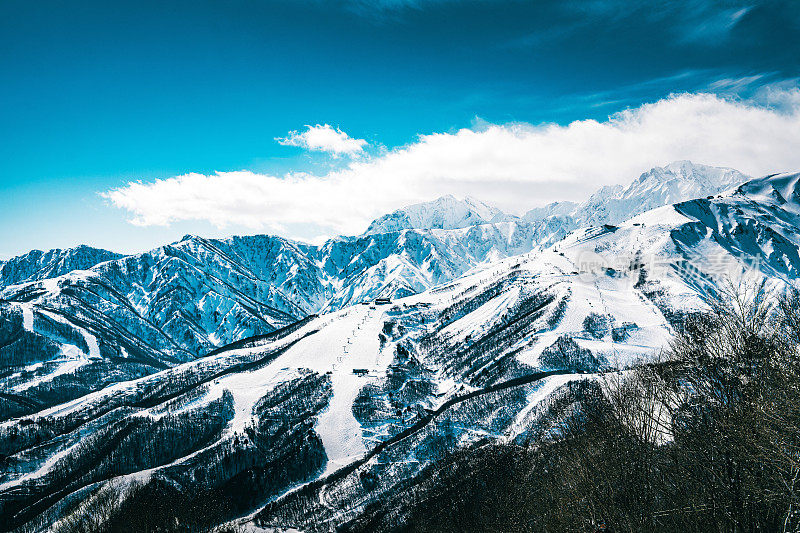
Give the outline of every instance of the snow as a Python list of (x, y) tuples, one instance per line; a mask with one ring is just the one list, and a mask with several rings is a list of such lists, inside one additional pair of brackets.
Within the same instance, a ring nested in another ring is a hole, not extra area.
[[(328, 458), (327, 473), (347, 464), (366, 452), (361, 426), (352, 414), (352, 404), (361, 388), (377, 375), (381, 375), (391, 361), (391, 352), (381, 351), (378, 337), (383, 323), (382, 319), (383, 311), (365, 306), (357, 306), (316, 320), (281, 342), (287, 344), (315, 328), (321, 328), (318, 332), (300, 340), (270, 364), (257, 370), (224, 376), (210, 384), (208, 390), (198, 402), (207, 403), (227, 390), (233, 396), (235, 416), (226, 429), (226, 435), (244, 432), (247, 426), (254, 423), (254, 408), (258, 401), (278, 384), (299, 377), (298, 369), (308, 369), (323, 374), (331, 372), (332, 397), (326, 410), (319, 417), (314, 428), (321, 438)], [(356, 376), (352, 370), (356, 368), (365, 368), (375, 371), (372, 376)], [(158, 416), (140, 412), (139, 416)]]
[(10, 479), (10, 480), (0, 484), (0, 492), (1, 492), (9, 488), (17, 486), (26, 481), (44, 476), (48, 472), (62, 459), (68, 455), (70, 451), (80, 445), (80, 443), (76, 443), (73, 445), (65, 448), (47, 458), (36, 470), (25, 474), (15, 479)]
[(525, 431), (529, 422), (529, 416), (536, 407), (556, 390), (562, 386), (572, 381), (584, 379), (590, 377), (589, 375), (577, 374), (569, 374), (565, 375), (552, 376), (544, 379), (539, 385), (531, 390), (526, 399), (526, 405), (516, 416), (506, 433), (504, 440), (508, 442), (512, 441), (516, 436)]
[(520, 298), (521, 292), (520, 288), (516, 286), (496, 297), (491, 299), (475, 310), (449, 325), (444, 330), (445, 334), (452, 335), (454, 339), (465, 340), (466, 336), (471, 336), (478, 335), (491, 327), (497, 318), (510, 308)]
[[(227, 429), (228, 433), (243, 433), (246, 427), (255, 421), (253, 411), (257, 403), (272, 387), (276, 382), (283, 381), (274, 379), (278, 372), (273, 363), (263, 371), (245, 372), (226, 377), (220, 380), (212, 390), (219, 394), (219, 389), (227, 390), (233, 394), (235, 414)], [(283, 373), (284, 379), (290, 379), (295, 375)]]
[(32, 306), (29, 304), (20, 304), (22, 312), (23, 320), (23, 327), (26, 331), (33, 332), (34, 316)]
[[(100, 359), (101, 355), (98, 342), (96, 336), (90, 333), (84, 328), (75, 324), (60, 314), (42, 310), (41, 313), (56, 321), (70, 326), (79, 332), (79, 334), (83, 337), (88, 349), (88, 354), (86, 354), (89, 359)], [(75, 348), (77, 351), (77, 347), (71, 346)]]
[(398, 210), (373, 221), (367, 230), (367, 234), (391, 232), (406, 229), (457, 229), (481, 224), (501, 222), (508, 219), (513, 218), (496, 208), (470, 197), (459, 200), (450, 194), (432, 201), (411, 205)]
[(281, 359), (285, 365), (285, 360), (294, 358), (302, 361), (302, 365), (322, 373), (331, 371), (332, 397), (327, 408), (318, 418), (315, 428), (323, 443), (328, 459), (325, 474), (332, 472), (362, 456), (366, 451), (362, 435), (362, 428), (352, 413), (352, 405), (360, 390), (371, 378), (354, 375), (352, 369), (363, 368), (382, 373), (391, 361), (391, 352), (381, 351), (378, 338), (383, 322), (381, 318), (384, 311), (366, 306), (356, 306), (334, 316), (328, 325), (318, 333), (293, 346)]
[[(280, 342), (285, 345), (298, 339), (313, 329), (319, 328), (318, 332), (301, 339), (268, 365), (256, 370), (223, 376), (209, 385), (209, 390), (196, 402), (207, 403), (227, 391), (233, 396), (235, 415), (226, 430), (226, 435), (244, 432), (245, 428), (254, 422), (253, 410), (258, 401), (278, 384), (300, 376), (298, 369), (307, 369), (323, 374), (331, 372), (332, 397), (326, 410), (319, 416), (315, 428), (323, 443), (328, 459), (326, 473), (333, 471), (366, 453), (361, 427), (352, 413), (352, 404), (361, 388), (370, 381), (382, 376), (392, 357), (392, 350), (381, 350), (378, 337), (383, 324), (383, 309), (371, 309), (367, 306), (357, 306), (317, 319)], [(365, 368), (372, 371), (370, 376), (358, 376), (352, 373), (355, 368)], [(159, 416), (141, 411), (138, 416)], [(247, 350), (238, 350), (227, 354), (243, 353)]]
[[(18, 394), (41, 384), (50, 382), (59, 376), (72, 373), (89, 363), (91, 359), (101, 359), (99, 345), (96, 337), (83, 328), (75, 325), (61, 315), (42, 310), (39, 312), (59, 322), (70, 325), (81, 334), (88, 348), (88, 353), (85, 353), (74, 344), (62, 343), (57, 355), (51, 360), (30, 365), (24, 368), (23, 372), (32, 374), (42, 369), (49, 370), (46, 374), (36, 375), (23, 383), (16, 385), (10, 389)], [(22, 310), (22, 323), (25, 330), (34, 333), (34, 313), (32, 304), (26, 302), (14, 304)], [(19, 377), (22, 373), (17, 373), (10, 377)], [(47, 332), (42, 334), (48, 336)]]
[[(196, 408), (219, 398), (226, 389), (234, 394), (235, 416), (227, 428), (226, 435), (241, 432), (253, 418), (252, 409), (260, 398), (277, 383), (295, 376), (297, 372), (288, 372), (280, 368), (279, 359), (257, 371), (233, 374), (217, 380), (211, 384), (203, 395), (176, 410), (168, 412), (159, 412), (159, 406), (138, 411), (131, 416), (145, 417), (155, 420), (167, 414), (174, 415)], [(103, 402), (107, 398), (136, 390), (142, 382), (162, 379), (174, 370), (168, 370), (163, 373), (143, 377), (136, 380), (117, 383), (61, 405), (52, 407), (37, 413), (36, 418), (53, 418), (74, 416), (78, 412), (90, 405)], [(33, 471), (0, 485), (0, 491), (25, 481), (43, 476), (62, 458), (69, 454), (70, 450), (80, 443), (65, 447), (49, 457)], [(73, 346), (68, 355), (74, 358), (71, 362), (66, 362), (54, 373), (40, 378), (45, 380), (76, 369), (87, 361), (85, 353)], [(134, 474), (136, 476), (148, 476), (154, 471), (184, 462), (215, 445), (216, 441), (208, 446), (176, 460), (172, 463)], [(296, 340), (309, 331), (307, 326), (273, 344), (275, 349)], [(224, 359), (225, 355), (186, 363), (183, 367), (212, 364), (216, 361)], [(256, 352), (264, 349), (259, 347), (230, 351), (227, 357)], [(14, 424), (13, 420), (1, 424), (6, 425)], [(26, 388), (33, 385), (26, 384)]]
[[(240, 433), (254, 421), (253, 410), (258, 401), (277, 384), (298, 377), (298, 369), (307, 369), (323, 374), (331, 372), (332, 397), (326, 410), (320, 414), (314, 428), (322, 440), (328, 459), (325, 473), (329, 473), (363, 455), (366, 451), (361, 426), (352, 414), (352, 404), (362, 387), (371, 380), (383, 374), (391, 360), (391, 351), (380, 349), (378, 336), (382, 326), (383, 309), (371, 309), (367, 306), (355, 306), (346, 310), (331, 314), (312, 322), (303, 331), (320, 328), (318, 332), (299, 341), (266, 367), (253, 371), (225, 376), (214, 382), (205, 396), (218, 395), (225, 389), (233, 395), (235, 416), (226, 430), (227, 434)], [(372, 370), (371, 376), (358, 376), (352, 373), (357, 367)]]
[[(666, 346), (671, 338), (671, 329), (668, 322), (653, 304), (633, 288), (632, 279), (625, 277), (613, 278), (601, 273), (567, 274), (581, 270), (576, 263), (590, 244), (580, 242), (571, 248), (566, 246), (563, 256), (552, 251), (544, 251), (531, 257), (523, 266), (533, 271), (539, 284), (543, 286), (550, 285), (560, 296), (569, 295), (563, 319), (553, 329), (540, 332), (533, 343), (521, 350), (517, 355), (519, 361), (533, 367), (539, 367), (539, 359), (545, 349), (563, 335), (571, 336), (578, 345), (605, 357), (613, 366), (626, 366), (647, 355), (654, 355)], [(631, 334), (631, 338), (621, 342), (614, 342), (609, 334), (599, 340), (586, 336), (583, 320), (591, 313), (613, 316), (613, 327), (618, 327), (627, 322), (636, 324), (637, 328)]]
[(83, 328), (79, 328), (79, 331), (83, 337), (88, 347), (89, 352), (88, 355), (90, 359), (97, 359), (101, 358), (101, 356), (98, 342), (96, 337)]
[(58, 286), (59, 278), (49, 278), (41, 281), (42, 286), (49, 294), (54, 294), (58, 292)]
[[(412, 345), (423, 333), (435, 331), (437, 313), (457, 301), (472, 299), (500, 278), (510, 280), (506, 290), (438, 332), (454, 344), (484, 335), (532, 294), (550, 294), (555, 302), (566, 302), (563, 319), (553, 325), (544, 317), (519, 334), (498, 358), (513, 352), (520, 362), (537, 368), (544, 350), (564, 334), (609, 362), (609, 366), (626, 368), (668, 347), (673, 331), (659, 309), (634, 286), (634, 277), (581, 269), (582, 258), (599, 256), (606, 266), (640, 253), (667, 261), (691, 252), (703, 257), (736, 253), (764, 254), (771, 268), (795, 273), (800, 265), (792, 258), (797, 246), (797, 174), (756, 183), (718, 199), (689, 201), (644, 212), (612, 228), (580, 228), (550, 248), (504, 259), (533, 234), (516, 221), (496, 221), (497, 214), (465, 201), (466, 207), (438, 212), (418, 211), (418, 221), (433, 226), (471, 224), (457, 229), (404, 230), (403, 235), (377, 235), (334, 239), (305, 256), (295, 248), (283, 250), (273, 266), (282, 268), (269, 283), (256, 276), (257, 265), (237, 266), (236, 275), (252, 276), (255, 295), (224, 293), (230, 264), (192, 240), (185, 247), (204, 252), (188, 266), (175, 257), (149, 256), (124, 268), (145, 271), (138, 283), (127, 283), (128, 301), (153, 321), (157, 292), (173, 284), (200, 296), (196, 310), (203, 315), (197, 335), (219, 346), (231, 336), (248, 334), (238, 317), (244, 302), (271, 303), (261, 293), (294, 279), (304, 311), (329, 302), (332, 312), (316, 318), (291, 335), (269, 343), (269, 348), (290, 347), (269, 364), (251, 371), (228, 374), (206, 384), (198, 397), (169, 412), (164, 405), (139, 410), (130, 415), (153, 419), (197, 409), (230, 393), (234, 414), (220, 439), (228, 439), (255, 424), (254, 406), (278, 385), (302, 376), (305, 369), (330, 376), (331, 396), (327, 406), (313, 423), (328, 459), (323, 476), (355, 461), (390, 433), (384, 419), (369, 429), (362, 428), (352, 413), (353, 404), (364, 385), (381, 381), (394, 354), (394, 342), (380, 348), (379, 335), (390, 308), (398, 307), (398, 313), (423, 313), (427, 320), (422, 326), (411, 320), (404, 341)], [(737, 174), (715, 172), (697, 174), (690, 165), (678, 164), (644, 175), (629, 187), (612, 187), (597, 194), (606, 199), (604, 216), (620, 216), (665, 199), (679, 199), (698, 192), (687, 180), (700, 175), (698, 183), (712, 191), (739, 179)], [(65, 343), (55, 359), (26, 367), (26, 372), (48, 372), (11, 389), (19, 392), (77, 370), (100, 356), (101, 327), (70, 320), (70, 313), (48, 313), (42, 303), (13, 303), (21, 308), (24, 328), (33, 332), (35, 312), (69, 324), (86, 341), (86, 351)], [(525, 405), (515, 405), (514, 420), (502, 436), (466, 427), (464, 433), (484, 432), (486, 436), (510, 440), (524, 432), (545, 400), (571, 380), (597, 378), (593, 375), (577, 374), (551, 377), (528, 389)], [(35, 419), (77, 416), (110, 396), (132, 395), (144, 380), (165, 380), (187, 367), (181, 366), (148, 377), (117, 384), (36, 414)], [(699, 283), (664, 273), (654, 279), (665, 292), (666, 304), (675, 309), (703, 308)], [(421, 400), (423, 406), (437, 406), (465, 388), (462, 376), (449, 374), (434, 361), (422, 361), (430, 367), (437, 393)], [(614, 328), (628, 322), (636, 325), (622, 342), (607, 334), (597, 339), (584, 330), (584, 318), (591, 313), (611, 316)], [(431, 289), (388, 306), (336, 308), (400, 288)], [(216, 369), (264, 352), (265, 345), (253, 348), (232, 350), (186, 364)], [(42, 476), (67, 456), (74, 441), (65, 441), (39, 464), (27, 463), (33, 470), (0, 488)], [(58, 279), (40, 282), (50, 293), (43, 302), (57, 306)], [(216, 441), (170, 464), (184, 463), (220, 441)], [(756, 222), (780, 235), (751, 233)], [(221, 325), (208, 318), (216, 312), (225, 318)], [(353, 374), (353, 369), (368, 369), (366, 377)], [(150, 269), (150, 261), (158, 261), (161, 269)], [(159, 468), (131, 475), (148, 476)], [(202, 285), (205, 279), (214, 279), (214, 285)], [(479, 222), (490, 215), (494, 223)], [(410, 455), (397, 461), (417, 460)], [(556, 206), (560, 213), (571, 206)]]
[[(44, 375), (38, 376), (12, 388), (15, 393), (19, 393), (41, 384), (49, 382), (62, 375), (73, 373), (83, 366), (89, 363), (89, 360), (84, 352), (74, 345), (65, 344), (61, 346), (58, 356), (49, 362), (57, 365), (54, 370)], [(43, 365), (40, 363), (36, 368), (40, 368)]]
[(647, 226), (659, 226), (680, 225), (691, 221), (691, 219), (675, 210), (674, 206), (670, 205), (650, 210), (635, 216), (624, 223), (622, 226), (629, 227), (635, 224), (643, 224)]
[(544, 208), (532, 209), (523, 218), (530, 221), (544, 220), (551, 216), (566, 217), (573, 221), (572, 229), (606, 223), (617, 224), (636, 215), (658, 207), (692, 199), (720, 193), (745, 182), (751, 178), (733, 169), (707, 166), (684, 161), (677, 161), (662, 167), (656, 167), (644, 173), (627, 186), (618, 185), (610, 187), (603, 187), (581, 204), (562, 202), (551, 204)]

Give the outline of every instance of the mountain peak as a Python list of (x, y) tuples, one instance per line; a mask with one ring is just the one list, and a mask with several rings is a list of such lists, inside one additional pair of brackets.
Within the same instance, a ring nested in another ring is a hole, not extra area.
[(28, 253), (11, 258), (5, 261), (0, 261), (0, 287), (31, 281), (57, 277), (74, 270), (85, 270), (103, 262), (123, 257), (122, 254), (81, 244), (74, 247), (62, 249), (58, 248), (45, 251), (39, 250), (32, 250)]
[(717, 167), (694, 163), (687, 160), (678, 160), (662, 167), (655, 167), (642, 174), (632, 183), (626, 187), (620, 185), (602, 189), (593, 195), (578, 210), (576, 218), (585, 225), (595, 225), (601, 223), (617, 223), (639, 213), (661, 206), (719, 193), (748, 181), (750, 177), (731, 168)]
[(677, 160), (679, 161), (674, 161), (662, 167), (654, 167), (652, 170), (659, 168), (663, 169), (675, 174), (687, 175), (697, 170), (711, 168), (700, 164), (696, 164), (689, 160)]
[(372, 221), (365, 234), (385, 233), (407, 229), (455, 229), (505, 220), (512, 218), (500, 210), (481, 201), (468, 196), (461, 200), (449, 193), (432, 201), (409, 205)]
[(643, 212), (654, 208), (719, 193), (737, 186), (752, 178), (734, 169), (694, 163), (688, 160), (678, 160), (663, 166), (657, 166), (643, 173), (627, 186), (620, 184), (602, 187), (580, 205), (563, 202), (532, 210), (525, 215), (524, 219), (532, 222), (544, 219), (551, 215), (569, 216), (574, 220), (574, 227), (610, 223), (617, 223)]
[(724, 186), (736, 181), (742, 177), (746, 180), (750, 178), (734, 169), (726, 167), (718, 167), (702, 164), (695, 163), (688, 160), (678, 160), (663, 166), (656, 166), (645, 172), (639, 177), (638, 181), (652, 177), (656, 177), (664, 180), (673, 179), (706, 180), (719, 185)]

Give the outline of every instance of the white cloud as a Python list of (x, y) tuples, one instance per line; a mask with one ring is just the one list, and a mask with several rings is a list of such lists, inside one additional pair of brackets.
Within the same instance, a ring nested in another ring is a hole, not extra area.
[(612, 115), (607, 121), (581, 120), (565, 126), (516, 124), (498, 125), (420, 136), (416, 142), (374, 157), (352, 161), (344, 168), (322, 175), (295, 173), (284, 176), (256, 174), (248, 171), (222, 172), (211, 175), (189, 174), (147, 183), (135, 182), (103, 194), (114, 204), (131, 212), (134, 224), (161, 225), (184, 220), (205, 220), (221, 227), (237, 225), (295, 236), (362, 232), (372, 218), (407, 204), (450, 193), (474, 196), (508, 211), (519, 213), (554, 200), (581, 200), (600, 186), (627, 182), (650, 168), (684, 158), (706, 164), (732, 167), (752, 175), (800, 169), (800, 92), (796, 87), (773, 96), (780, 106), (724, 98), (708, 94), (681, 94)]
[(305, 132), (292, 131), (284, 138), (275, 138), (281, 145), (302, 147), (309, 150), (329, 152), (335, 156), (344, 155), (356, 155), (362, 153), (364, 148), (368, 144), (366, 140), (352, 138), (346, 133), (327, 124), (322, 125), (318, 124), (314, 126), (307, 125)]
[(752, 10), (752, 6), (744, 6), (725, 9), (719, 9), (715, 6), (710, 6), (704, 3), (695, 5), (693, 9), (689, 8), (679, 12), (684, 18), (683, 25), (677, 24), (682, 31), (682, 37), (684, 41), (694, 41), (715, 44), (720, 44), (726, 40), (735, 26)]

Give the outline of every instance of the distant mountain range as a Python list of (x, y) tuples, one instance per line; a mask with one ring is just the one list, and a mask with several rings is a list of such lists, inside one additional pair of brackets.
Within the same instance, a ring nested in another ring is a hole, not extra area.
[(82, 245), (71, 249), (54, 249), (46, 252), (35, 250), (23, 255), (15, 257), (7, 261), (0, 261), (0, 287), (26, 282), (58, 277), (69, 272), (88, 269), (102, 262), (121, 258), (124, 255), (104, 250)]
[[(252, 525), (315, 530), (346, 524), (398, 483), (413, 480), (438, 452), (481, 438), (518, 440), (550, 423), (559, 389), (604, 370), (634, 364), (663, 350), (686, 314), (704, 310), (704, 298), (720, 281), (720, 268), (749, 269), (777, 284), (795, 283), (800, 267), (800, 176), (786, 174), (753, 180), (736, 171), (682, 162), (649, 170), (627, 186), (603, 188), (582, 204), (555, 203), (517, 218), (473, 199), (444, 198), (404, 208), (373, 221), (364, 235), (334, 238), (317, 247), (267, 235), (212, 240), (191, 236), (149, 252), (127, 256), (90, 248), (30, 253), (0, 265), (0, 421), (0, 513), (11, 527), (36, 519), (46, 529), (64, 506), (110, 478), (136, 479), (180, 488), (186, 494), (237, 494), (219, 521), (245, 516)], [(391, 304), (375, 304), (376, 297), (390, 298)]]
[[(8, 388), (13, 392), (24, 389), (31, 405), (46, 406), (90, 392), (109, 383), (139, 377), (200, 356), (239, 339), (268, 334), (308, 315), (332, 311), (381, 296), (394, 298), (416, 294), (459, 278), (473, 268), (551, 245), (587, 221), (596, 224), (617, 221), (671, 201), (714, 194), (748, 179), (734, 170), (695, 165), (685, 161), (652, 169), (628, 185), (602, 189), (583, 204), (556, 204), (515, 217), (471, 198), (459, 200), (450, 195), (430, 202), (409, 206), (373, 221), (364, 235), (333, 238), (318, 247), (268, 235), (211, 239), (188, 235), (180, 241), (144, 253), (127, 256), (85, 246), (67, 250), (33, 251), (0, 265), (0, 316), (12, 325), (0, 350)], [(32, 411), (20, 403), (7, 405), (1, 415), (10, 416)]]

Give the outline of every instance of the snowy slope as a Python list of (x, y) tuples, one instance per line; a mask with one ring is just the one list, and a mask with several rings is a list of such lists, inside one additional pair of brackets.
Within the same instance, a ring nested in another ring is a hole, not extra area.
[[(248, 242), (243, 248), (252, 254), (255, 250), (274, 267), (268, 270), (260, 261), (249, 269), (244, 251), (234, 259), (236, 238), (226, 250), (204, 239), (191, 238), (146, 253), (101, 263), (88, 270), (76, 270), (58, 277), (6, 287), (0, 291), (0, 359), (3, 371), (0, 386), (22, 396), (0, 406), (0, 420), (88, 393), (110, 383), (139, 377), (194, 358), (220, 346), (248, 336), (266, 334), (307, 314), (282, 296), (281, 288), (295, 286), (297, 276), (286, 275), (280, 287), (271, 276), (279, 270), (284, 250), (281, 242), (273, 246), (268, 238), (260, 242)], [(299, 271), (296, 264), (284, 266), (287, 271)]]
[[(119, 258), (114, 254), (84, 247), (67, 251), (33, 252), (2, 265), (8, 280), (32, 280), (0, 288), (0, 385), (14, 392), (13, 400), (0, 407), (0, 419), (17, 416), (91, 392), (107, 384), (143, 376), (202, 355), (234, 341), (268, 333), (309, 314), (333, 311), (381, 296), (400, 297), (417, 294), (456, 279), (474, 269), (536, 249), (545, 249), (568, 236), (586, 213), (620, 215), (695, 193), (715, 191), (742, 178), (737, 172), (680, 162), (648, 172), (616, 194), (599, 193), (583, 207), (565, 203), (549, 207), (551, 215), (537, 220), (521, 220), (472, 199), (459, 200), (449, 197), (407, 208), (375, 221), (365, 235), (333, 238), (319, 247), (270, 236), (233, 237), (226, 239), (206, 239), (189, 235), (179, 241), (142, 254)], [(97, 348), (91, 356), (86, 336), (96, 339)], [(61, 272), (75, 265), (91, 268)]]
[(432, 201), (408, 206), (381, 217), (372, 222), (367, 229), (367, 234), (393, 232), (408, 229), (456, 229), (471, 226), (509, 220), (513, 218), (499, 210), (480, 201), (469, 197), (459, 200), (450, 194)]
[[(111, 476), (165, 482), (199, 495), (204, 490), (246, 491), (228, 520), (240, 515), (259, 527), (331, 528), (345, 523), (400, 482), (414, 477), (443, 451), (481, 439), (512, 441), (532, 432), (561, 390), (573, 383), (596, 379), (598, 372), (627, 367), (658, 356), (688, 313), (705, 310), (704, 297), (718, 288), (725, 275), (743, 271), (781, 283), (797, 283), (800, 242), (800, 174), (788, 174), (754, 180), (725, 193), (650, 210), (618, 224), (583, 228), (549, 247), (481, 265), (451, 280), (384, 305), (356, 305), (311, 317), (293, 327), (133, 380), (120, 383), (0, 424), (0, 452), (8, 457), (0, 477), (0, 511), (15, 524), (58, 514), (56, 504)], [(13, 301), (21, 329), (39, 328), (41, 308)], [(484, 225), (457, 230), (465, 233), (487, 230)], [(84, 338), (85, 356), (90, 358), (94, 349)], [(467, 242), (448, 233), (454, 244)]]
[[(320, 248), (269, 236), (235, 237), (218, 241), (189, 236), (178, 242), (145, 253), (101, 263), (87, 270), (78, 270), (53, 278), (0, 288), (0, 312), (6, 327), (0, 330), (0, 359), (5, 370), (0, 385), (24, 392), (27, 400), (0, 408), (0, 418), (24, 414), (37, 405), (47, 405), (92, 391), (107, 383), (141, 376), (198, 356), (239, 339), (267, 333), (322, 309), (333, 310), (382, 295), (397, 296), (412, 294), (453, 279), (480, 264), (530, 250), (533, 238), (510, 224), (495, 224), (452, 230), (415, 230), (333, 239)], [(83, 331), (98, 339), (100, 357), (76, 359), (77, 350), (87, 355)]]
[(25, 282), (57, 277), (72, 271), (88, 269), (102, 262), (120, 258), (123, 255), (105, 250), (82, 245), (77, 247), (63, 250), (55, 249), (44, 252), (39, 250), (34, 250), (26, 254), (12, 258), (4, 262), (0, 261), (0, 288), (6, 286)]
[[(107, 469), (142, 480), (167, 479), (184, 486), (202, 478), (214, 486), (225, 486), (253, 462), (274, 477), (271, 458), (288, 454), (296, 459), (298, 477), (272, 485), (282, 494), (295, 484), (331, 474), (366, 455), (375, 444), (393, 437), (418, 422), (425, 413), (466, 390), (475, 390), (536, 370), (539, 362), (495, 365), (517, 346), (535, 342), (536, 335), (553, 327), (553, 317), (573, 287), (559, 270), (560, 256), (553, 254), (545, 263), (534, 256), (517, 265), (511, 259), (465, 277), (438, 291), (412, 296), (392, 305), (359, 305), (311, 319), (285, 335), (259, 342), (254, 347), (229, 350), (130, 382), (123, 382), (33, 415), (24, 426), (16, 419), (0, 425), (10, 470), (0, 481), (4, 514), (20, 521), (45, 511), (45, 505), (103, 479)], [(538, 385), (534, 384), (506, 396), (502, 404), (470, 418), (469, 426), (455, 431), (463, 443), (485, 434), (510, 438), (523, 429), (518, 419)], [(422, 435), (434, 429), (426, 428), (396, 460), (417, 470), (432, 456)], [(116, 443), (104, 462), (92, 467), (88, 456), (98, 452), (85, 444), (92, 440)], [(496, 338), (512, 322), (519, 327), (497, 347), (475, 350), (486, 338)], [(172, 432), (186, 432), (193, 428), (177, 451), (167, 438)], [(152, 453), (130, 459), (133, 447), (147, 441)], [(450, 358), (442, 350), (458, 350), (466, 333), (475, 341)], [(43, 447), (32, 440), (43, 433), (51, 436)], [(342, 494), (329, 491), (324, 501), (335, 502)], [(530, 315), (531, 304), (542, 308)], [(211, 418), (199, 418), (199, 413), (211, 413)], [(271, 493), (260, 493), (263, 502)]]
[(581, 227), (605, 224), (616, 224), (635, 215), (658, 207), (715, 194), (738, 186), (751, 178), (733, 169), (696, 164), (689, 161), (677, 161), (663, 167), (656, 167), (644, 173), (627, 186), (619, 185), (601, 188), (583, 203), (559, 202), (529, 211), (522, 219), (533, 223), (549, 220), (561, 224), (568, 232)]
[(733, 169), (713, 167), (696, 164), (686, 161), (678, 161), (663, 167), (656, 167), (643, 174), (627, 187), (619, 186), (601, 189), (580, 206), (573, 215), (579, 226), (597, 225), (604, 223), (618, 223), (635, 215), (662, 206), (718, 193), (736, 187), (751, 178)]

